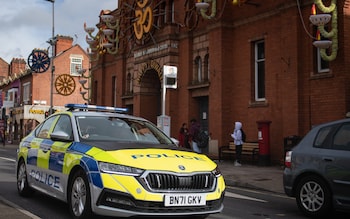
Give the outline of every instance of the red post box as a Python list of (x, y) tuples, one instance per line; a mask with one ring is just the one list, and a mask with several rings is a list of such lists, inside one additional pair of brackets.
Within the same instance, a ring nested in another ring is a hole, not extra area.
[(270, 136), (269, 129), (271, 121), (263, 120), (261, 121), (257, 121), (258, 130), (258, 134), (259, 154), (259, 165), (261, 165), (265, 166), (270, 164)]

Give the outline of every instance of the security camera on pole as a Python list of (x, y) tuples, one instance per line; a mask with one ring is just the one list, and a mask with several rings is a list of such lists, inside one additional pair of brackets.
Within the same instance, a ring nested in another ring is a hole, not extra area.
[(163, 80), (162, 87), (163, 85), (162, 94), (162, 115), (157, 117), (157, 125), (163, 132), (169, 136), (170, 136), (170, 130), (171, 120), (170, 116), (165, 115), (165, 109), (166, 89), (169, 88), (176, 89), (177, 87), (177, 68), (176, 66), (172, 66), (164, 65), (163, 68)]

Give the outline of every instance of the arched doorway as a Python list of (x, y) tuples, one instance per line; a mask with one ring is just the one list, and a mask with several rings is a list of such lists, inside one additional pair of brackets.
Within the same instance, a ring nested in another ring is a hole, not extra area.
[(159, 78), (158, 73), (155, 69), (148, 69), (143, 75), (143, 76), (140, 82), (140, 107), (141, 117), (143, 117), (149, 120), (155, 124), (157, 124), (157, 116), (161, 115), (161, 83)]

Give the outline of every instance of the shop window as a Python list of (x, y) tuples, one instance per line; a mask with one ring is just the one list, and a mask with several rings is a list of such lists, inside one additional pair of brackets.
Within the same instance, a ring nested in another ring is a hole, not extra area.
[(255, 73), (254, 77), (255, 91), (255, 101), (265, 101), (265, 42), (262, 40), (254, 43), (254, 51), (255, 55), (254, 66)]

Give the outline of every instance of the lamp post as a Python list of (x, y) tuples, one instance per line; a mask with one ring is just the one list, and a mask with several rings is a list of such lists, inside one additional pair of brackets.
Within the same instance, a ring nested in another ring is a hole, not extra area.
[(54, 64), (55, 50), (56, 40), (54, 34), (55, 36), (54, 27), (54, 6), (55, 0), (44, 0), (52, 3), (52, 36), (49, 40), (48, 42), (51, 46), (52, 51), (51, 52), (52, 55), (50, 61), (51, 68), (50, 93), (50, 111), (49, 109), (50, 115), (53, 113), (53, 94), (54, 78), (54, 74), (55, 68)]

